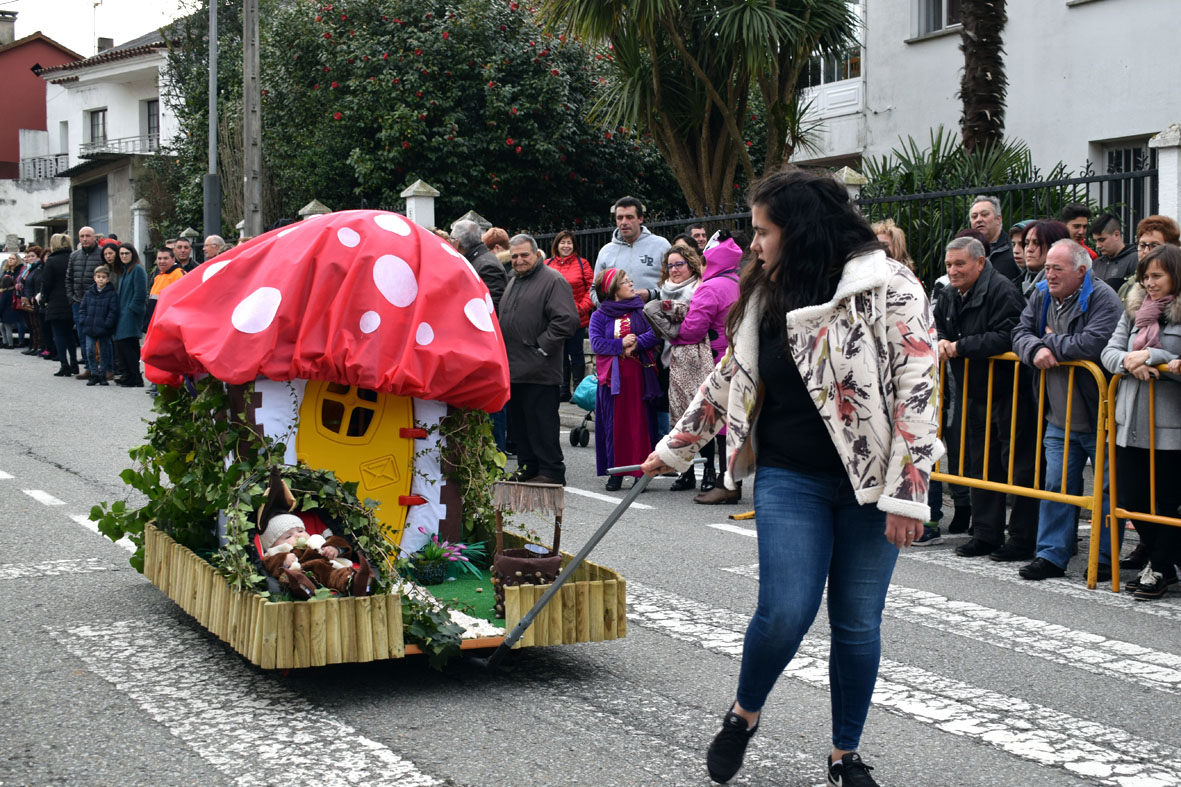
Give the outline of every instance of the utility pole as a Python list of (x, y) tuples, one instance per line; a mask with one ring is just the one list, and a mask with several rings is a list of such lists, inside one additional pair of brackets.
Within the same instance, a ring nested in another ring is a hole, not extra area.
[(218, 174), (217, 145), (218, 112), (217, 97), (217, 53), (218, 49), (217, 0), (209, 0), (209, 38), (208, 131), (208, 171), (202, 180), (204, 204), (203, 227), (205, 236), (221, 235), (221, 211), (220, 180)]
[(261, 134), (259, 68), (259, 29), (258, 0), (244, 0), (243, 69), (244, 154), (244, 218), (246, 235), (254, 237), (262, 233), (261, 191)]

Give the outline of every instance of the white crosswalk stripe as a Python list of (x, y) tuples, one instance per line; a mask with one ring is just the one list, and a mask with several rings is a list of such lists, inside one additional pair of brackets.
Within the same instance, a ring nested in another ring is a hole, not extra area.
[(0, 564), (0, 580), (24, 579), (42, 577), (49, 577), (100, 572), (115, 570), (114, 566), (97, 558), (87, 559), (67, 559), (47, 561), (35, 564)]
[(36, 489), (21, 490), (30, 497), (46, 506), (56, 506), (65, 505), (64, 501), (57, 498), (42, 490)]
[[(317, 784), (336, 786), (378, 784), (402, 787), (427, 787), (441, 783), (378, 742), (361, 735), (338, 719), (338, 714), (320, 708), (255, 671), (214, 642), (169, 622), (122, 621), (63, 629), (48, 629), (51, 636), (101, 677), (131, 697), (147, 713), (237, 785), (254, 786), (305, 782), (312, 773)], [(253, 708), (283, 709), (260, 724), (242, 724)]]
[[(1119, 729), (883, 658), (874, 697), (875, 707), (929, 724), (944, 732), (970, 738), (1042, 765), (1058, 767), (1092, 779), (1095, 783), (1120, 787), (1162, 787), (1181, 784), (1181, 764), (1176, 763), (1175, 750), (1156, 742), (1139, 738)], [(740, 657), (748, 616), (722, 609), (705, 608), (700, 602), (630, 581), (629, 586), (629, 622), (731, 657)], [(808, 636), (783, 675), (817, 687), (827, 687), (827, 644), (821, 640)]]

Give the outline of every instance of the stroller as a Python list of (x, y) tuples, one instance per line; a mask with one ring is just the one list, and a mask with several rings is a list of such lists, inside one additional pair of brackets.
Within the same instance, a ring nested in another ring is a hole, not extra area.
[(592, 373), (583, 378), (572, 395), (571, 402), (587, 412), (580, 425), (571, 429), (569, 433), (569, 440), (572, 447), (588, 447), (590, 438), (590, 426), (593, 422), (597, 391), (597, 376)]

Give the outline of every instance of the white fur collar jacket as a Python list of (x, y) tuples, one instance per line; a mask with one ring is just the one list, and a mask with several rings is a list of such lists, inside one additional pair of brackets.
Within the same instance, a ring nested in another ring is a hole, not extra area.
[[(906, 267), (878, 251), (855, 257), (846, 264), (833, 299), (826, 303), (794, 310), (786, 315), (788, 345), (802, 377), (843, 461), (860, 504), (875, 504), (883, 511), (922, 520), (929, 518), (927, 499), (929, 473), (945, 449), (937, 437), (936, 334), (931, 308), (920, 282)], [(726, 485), (730, 488), (755, 470), (757, 449), (753, 435), (763, 388), (758, 377), (759, 325), (763, 311), (762, 299), (753, 297), (729, 349), (703, 384), (681, 419), (655, 449), (665, 463), (683, 472), (696, 451), (725, 426), (728, 434)]]

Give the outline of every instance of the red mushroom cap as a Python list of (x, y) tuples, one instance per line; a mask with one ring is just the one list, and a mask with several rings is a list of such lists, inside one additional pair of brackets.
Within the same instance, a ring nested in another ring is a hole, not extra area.
[(509, 397), (509, 372), (504, 344), (488, 290), (465, 258), (444, 240), (396, 213), (355, 209), (316, 217), (268, 232), (201, 265), (162, 292), (142, 350), (147, 376), (154, 383), (178, 384), (182, 376), (208, 374), (233, 385), (263, 377), (276, 381), (315, 379), (490, 411), (500, 410)]

